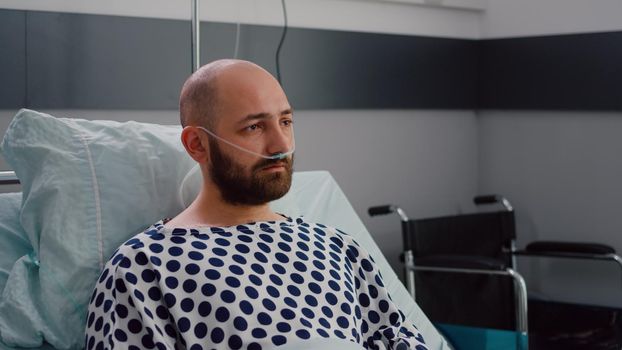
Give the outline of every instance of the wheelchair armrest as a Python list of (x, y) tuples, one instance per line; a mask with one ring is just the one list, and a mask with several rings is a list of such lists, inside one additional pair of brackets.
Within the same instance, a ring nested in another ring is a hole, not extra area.
[(536, 241), (538, 242), (533, 242), (527, 245), (524, 251), (519, 252), (519, 254), (526, 255), (547, 255), (551, 254), (555, 255), (560, 254), (566, 254), (570, 255), (575, 254), (604, 255), (616, 253), (614, 248), (610, 246), (596, 243), (549, 241)]
[(503, 262), (497, 259), (482, 256), (460, 255), (432, 255), (430, 256), (419, 257), (415, 259), (415, 271), (417, 266), (452, 268), (483, 270), (490, 270), (501, 271), (506, 269), (507, 267)]

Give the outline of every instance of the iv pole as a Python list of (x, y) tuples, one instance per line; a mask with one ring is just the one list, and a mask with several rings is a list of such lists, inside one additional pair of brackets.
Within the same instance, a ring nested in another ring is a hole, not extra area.
[(191, 0), (191, 61), (192, 73), (199, 69), (200, 63), (200, 30), (199, 7), (199, 0)]

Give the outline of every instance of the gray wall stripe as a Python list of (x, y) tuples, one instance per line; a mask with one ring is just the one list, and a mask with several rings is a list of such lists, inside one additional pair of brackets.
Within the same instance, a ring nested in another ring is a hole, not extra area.
[[(0, 71), (5, 77), (0, 102), (1, 108), (132, 109), (176, 109), (178, 94), (182, 83), (190, 72), (189, 21), (29, 11), (0, 10), (0, 43), (7, 52), (19, 52), (21, 56), (0, 55)], [(468, 40), (291, 28), (285, 41), (281, 55), (283, 83), (292, 104), (299, 109), (351, 109), (420, 108), (473, 109), (476, 101), (476, 42)], [(240, 58), (254, 61), (275, 73), (275, 54), (281, 32), (279, 26), (241, 25)], [(202, 62), (232, 56), (234, 50), (235, 24), (202, 23)], [(25, 20), (27, 15), (27, 59), (19, 48), (26, 45), (24, 34), (14, 35), (14, 28)], [(21, 95), (25, 85), (24, 72), (28, 67), (28, 96)]]

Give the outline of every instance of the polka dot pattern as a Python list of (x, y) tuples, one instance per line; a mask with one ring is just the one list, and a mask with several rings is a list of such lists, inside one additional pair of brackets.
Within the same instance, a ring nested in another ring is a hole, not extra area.
[(426, 349), (423, 337), (396, 307), (388, 294), (372, 257), (347, 234), (326, 226), (289, 218), (284, 221), (255, 223), (226, 227), (166, 229), (161, 221), (129, 240), (116, 251), (102, 272), (90, 302), (86, 328), (85, 347), (91, 349), (263, 349), (316, 338), (343, 339), (357, 343), (366, 349)]

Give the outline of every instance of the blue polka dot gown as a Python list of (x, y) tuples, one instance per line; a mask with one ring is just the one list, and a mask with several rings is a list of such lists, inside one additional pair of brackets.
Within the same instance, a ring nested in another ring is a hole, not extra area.
[(370, 255), (350, 236), (336, 229), (294, 218), (283, 221), (261, 222), (229, 227), (163, 228), (163, 220), (126, 242), (114, 253), (101, 274), (89, 304), (85, 341), (86, 349), (267, 349), (316, 338), (340, 338), (354, 342), (366, 349), (426, 349), (423, 337), (392, 301), (384, 286), (382, 277)]

